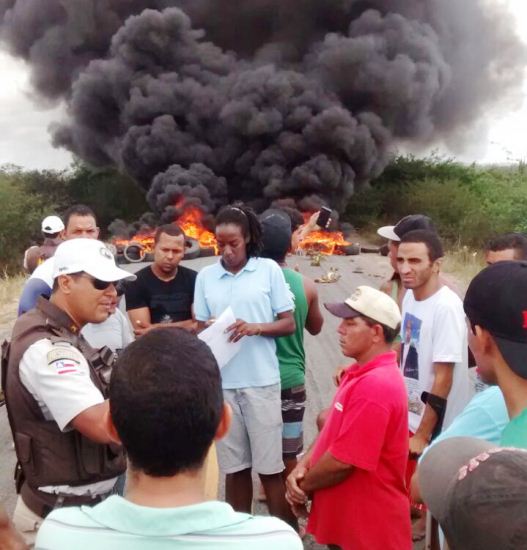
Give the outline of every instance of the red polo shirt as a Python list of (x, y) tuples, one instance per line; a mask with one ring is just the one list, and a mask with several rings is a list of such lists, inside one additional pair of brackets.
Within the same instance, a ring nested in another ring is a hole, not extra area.
[(354, 467), (348, 478), (340, 484), (314, 492), (312, 506), (307, 529), (320, 544), (337, 544), (344, 550), (412, 550), (409, 504), (405, 483), (405, 473), (408, 456), (408, 414), (406, 388), (393, 351), (378, 356), (367, 364), (349, 369), (337, 390), (330, 413), (314, 447), (311, 462), (312, 467), (327, 450), (337, 460)]

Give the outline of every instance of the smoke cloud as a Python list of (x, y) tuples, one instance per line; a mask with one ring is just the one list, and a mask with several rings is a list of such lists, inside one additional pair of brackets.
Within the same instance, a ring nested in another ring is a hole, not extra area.
[(213, 214), (223, 204), (241, 199), (262, 210), (277, 200), (291, 199), (300, 207), (324, 203), (341, 212), (354, 191), (382, 172), (392, 148), (401, 141), (424, 144), (457, 136), (481, 118), (494, 105), (520, 92), (526, 58), (525, 50), (515, 33), (512, 19), (504, 10), (485, 0), (248, 0), (240, 3), (228, 0), (83, 0), (0, 0), (0, 39), (11, 53), (29, 62), (34, 90), (48, 102), (66, 101), (67, 120), (52, 127), (53, 142), (96, 166), (113, 165), (135, 178), (145, 188), (151, 209), (164, 221), (178, 216), (186, 200)]

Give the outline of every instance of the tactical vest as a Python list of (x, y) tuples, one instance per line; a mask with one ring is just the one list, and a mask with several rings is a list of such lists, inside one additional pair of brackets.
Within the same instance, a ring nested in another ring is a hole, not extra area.
[(68, 485), (72, 486), (89, 484), (115, 477), (125, 471), (125, 459), (122, 450), (114, 446), (95, 443), (76, 430), (61, 432), (56, 422), (46, 420), (37, 402), (21, 382), (19, 374), (19, 364), (26, 350), (34, 343), (42, 339), (49, 339), (52, 343), (67, 342), (79, 349), (89, 364), (91, 381), (107, 397), (113, 354), (107, 347), (97, 351), (90, 347), (66, 313), (45, 299), (40, 298), (37, 307), (19, 318), (15, 324), (10, 345), (3, 348), (2, 367), (2, 384), (5, 394), (8, 416), (19, 464), (23, 474), (23, 481), (30, 489), (46, 499), (46, 495), (36, 489), (41, 486), (54, 485)]

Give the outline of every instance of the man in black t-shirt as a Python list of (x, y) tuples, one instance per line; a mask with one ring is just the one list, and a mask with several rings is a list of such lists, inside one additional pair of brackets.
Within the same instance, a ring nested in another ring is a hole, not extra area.
[(154, 239), (154, 263), (137, 272), (137, 280), (126, 286), (126, 307), (137, 337), (159, 325), (167, 326), (171, 325), (193, 330), (195, 325), (192, 313), (192, 307), (195, 283), (197, 272), (179, 265), (184, 256), (185, 246), (185, 236), (182, 230), (175, 224), (169, 224), (158, 227)]

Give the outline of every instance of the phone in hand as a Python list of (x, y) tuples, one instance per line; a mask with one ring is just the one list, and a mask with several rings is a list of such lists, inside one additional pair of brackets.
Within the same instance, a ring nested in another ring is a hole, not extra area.
[(320, 209), (316, 224), (323, 229), (326, 229), (329, 223), (330, 217), (332, 212), (330, 208), (322, 206)]

